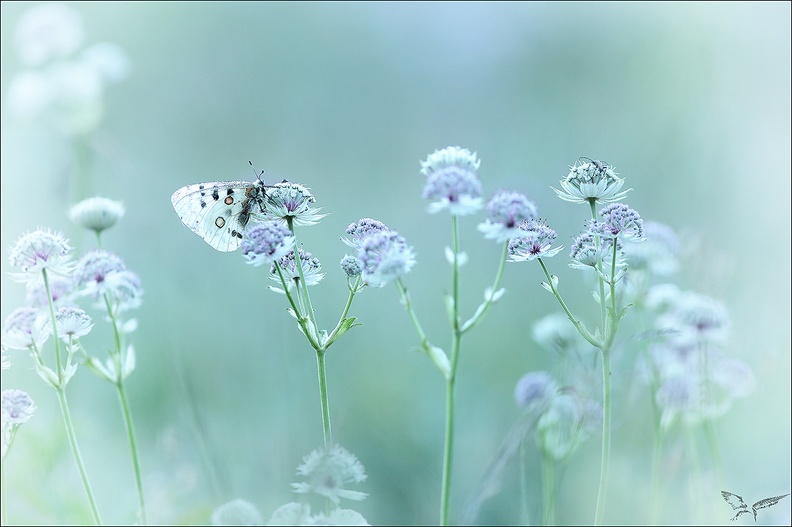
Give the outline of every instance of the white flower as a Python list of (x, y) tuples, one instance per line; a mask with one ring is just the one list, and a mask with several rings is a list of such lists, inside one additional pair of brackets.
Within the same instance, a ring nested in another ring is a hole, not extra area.
[(285, 181), (266, 188), (266, 201), (265, 206), (267, 215), (280, 219), (285, 222), (291, 219), (295, 225), (307, 226), (315, 224), (327, 214), (319, 214), (320, 209), (312, 207), (316, 199), (308, 188), (300, 184)]
[(27, 393), (21, 390), (13, 389), (2, 390), (1, 398), (2, 414), (2, 425), (4, 429), (9, 426), (17, 426), (29, 420), (36, 408), (33, 401)]
[(6, 348), (10, 349), (27, 350), (33, 347), (40, 348), (48, 338), (50, 333), (47, 327), (47, 317), (37, 309), (29, 307), (20, 307), (11, 312), (5, 320), (3, 327), (2, 340), (2, 345)]
[(74, 307), (60, 307), (55, 314), (56, 327), (59, 338), (67, 342), (71, 339), (77, 339), (86, 335), (90, 332), (94, 324), (92, 323), (91, 318), (84, 310)]
[(110, 199), (97, 196), (85, 199), (71, 207), (69, 214), (70, 218), (74, 223), (87, 229), (92, 230), (98, 233), (113, 226), (124, 215), (125, 211), (123, 204), (119, 201), (115, 201)]
[(366, 479), (365, 471), (363, 466), (354, 455), (339, 445), (334, 445), (321, 450), (316, 450), (304, 458), (303, 463), (297, 468), (297, 473), (306, 478), (306, 482), (292, 484), (296, 493), (306, 493), (313, 492), (326, 497), (337, 505), (341, 498), (353, 500), (363, 500), (368, 494), (343, 488), (348, 483), (360, 483)]
[(17, 23), (15, 38), (15, 45), (22, 61), (30, 65), (37, 66), (53, 58), (65, 57), (72, 53), (81, 45), (83, 38), (83, 32), (81, 16), (74, 8), (61, 3), (44, 3), (35, 6), (26, 11)]
[(481, 183), (476, 173), (480, 163), (475, 154), (466, 149), (458, 147), (447, 147), (428, 156), (427, 160), (421, 163), (421, 173), (428, 177), (423, 192), (423, 198), (432, 201), (428, 208), (428, 212), (433, 214), (447, 209), (452, 215), (468, 215), (476, 212), (483, 206)]
[(41, 276), (41, 271), (46, 269), (56, 274), (68, 274), (74, 266), (70, 260), (73, 249), (62, 234), (48, 230), (37, 230), (21, 237), (9, 250), (9, 261), (11, 265), (21, 269), (22, 273), (14, 273), (13, 275), (17, 280), (32, 283)]
[(599, 161), (590, 162), (572, 166), (566, 178), (559, 182), (563, 190), (553, 189), (561, 199), (575, 203), (588, 203), (593, 200), (597, 203), (606, 203), (618, 201), (624, 198), (629, 190), (619, 192), (625, 180), (618, 177), (612, 167)]

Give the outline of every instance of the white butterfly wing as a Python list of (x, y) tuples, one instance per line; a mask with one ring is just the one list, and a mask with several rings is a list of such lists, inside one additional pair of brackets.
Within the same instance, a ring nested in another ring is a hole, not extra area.
[(172, 204), (182, 223), (199, 236), (217, 251), (230, 252), (239, 248), (247, 219), (242, 213), (248, 199), (247, 190), (253, 187), (257, 184), (249, 181), (227, 181), (225, 182), (211, 182), (189, 185), (178, 189), (171, 197)]

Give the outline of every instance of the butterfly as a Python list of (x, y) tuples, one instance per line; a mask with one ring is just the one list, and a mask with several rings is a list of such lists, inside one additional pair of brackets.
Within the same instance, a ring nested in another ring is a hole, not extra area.
[(171, 197), (172, 204), (182, 223), (215, 249), (222, 252), (231, 252), (239, 248), (242, 242), (243, 233), (252, 216), (265, 214), (266, 189), (274, 186), (265, 184), (259, 175), (257, 181), (229, 181), (198, 183), (185, 186), (175, 191)]
[(733, 521), (740, 517), (743, 513), (752, 513), (755, 521), (757, 510), (775, 505), (788, 494), (763, 499), (753, 504), (749, 511), (748, 507), (741, 496), (725, 491), (720, 491), (724, 499), (733, 509), (738, 511), (736, 515), (731, 520)]

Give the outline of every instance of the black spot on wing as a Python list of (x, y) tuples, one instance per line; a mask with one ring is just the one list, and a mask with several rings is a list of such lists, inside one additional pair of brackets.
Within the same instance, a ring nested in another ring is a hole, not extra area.
[(213, 190), (212, 194), (212, 198), (216, 201), (219, 200), (219, 193), (217, 188), (215, 187)]

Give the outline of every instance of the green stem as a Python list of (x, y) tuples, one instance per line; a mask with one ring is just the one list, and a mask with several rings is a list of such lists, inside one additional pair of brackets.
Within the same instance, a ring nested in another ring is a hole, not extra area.
[(395, 282), (395, 283), (399, 291), (401, 300), (421, 340), (421, 348), (428, 352), (430, 344), (422, 327), (418, 320), (412, 305), (408, 290), (399, 277)]
[(522, 523), (526, 525), (530, 524), (528, 509), (528, 493), (527, 470), (527, 441), (526, 437), (522, 437), (520, 441), (520, 491), (521, 509), (523, 521)]
[(89, 503), (94, 521), (96, 525), (102, 525), (102, 523), (81, 456), (77, 442), (76, 436), (67, 403), (64, 389), (60, 387), (56, 390), (64, 421), (71, 450), (79, 471), (80, 475)]
[(611, 383), (610, 360), (610, 350), (606, 348), (602, 350), (603, 392), (603, 412), (601, 470), (595, 517), (595, 525), (602, 525), (603, 521), (608, 479), (611, 436)]
[(458, 219), (457, 215), (452, 215), (452, 248), (454, 256), (452, 267), (452, 312), (452, 337), (451, 346), (450, 369), (446, 385), (446, 399), (445, 432), (442, 479), (441, 488), (441, 506), (440, 523), (443, 527), (449, 524), (450, 500), (450, 493), (453, 459), (454, 431), (455, 387), (455, 383), (459, 354), (461, 337), (462, 333), (460, 329), (459, 320), (459, 246)]
[(61, 359), (59, 345), (59, 341), (54, 306), (48, 277), (47, 268), (41, 270), (48, 300), (48, 306), (50, 313), (53, 336), (55, 348), (56, 368), (56, 373), (60, 383), (62, 380), (62, 374)]
[(549, 455), (543, 452), (541, 461), (542, 483), (543, 511), (543, 526), (556, 525), (555, 510), (555, 460)]
[(147, 520), (143, 487), (140, 467), (132, 418), (123, 382), (122, 345), (120, 332), (118, 328), (118, 321), (115, 312), (112, 307), (109, 296), (105, 293), (104, 297), (105, 303), (111, 322), (114, 334), (115, 351), (112, 356), (115, 365), (115, 369), (117, 377), (115, 383), (118, 393), (127, 432), (137, 489), (139, 505), (139, 514), (143, 525), (147, 525)]
[(497, 291), (501, 281), (508, 253), (508, 241), (504, 245), (495, 279), (491, 288), (490, 289), (490, 297), (486, 299), (480, 311), (472, 318), (463, 324), (461, 331), (463, 334), (473, 328), (476, 324), (482, 320), (493, 304), (493, 296)]
[(581, 321), (576, 319), (569, 309), (560, 295), (549, 272), (541, 258), (537, 259), (540, 264), (547, 279), (552, 292), (567, 316), (582, 337), (595, 347), (600, 349), (604, 346), (590, 335), (590, 334)]
[(661, 508), (662, 502), (660, 495), (660, 479), (659, 475), (662, 452), (664, 433), (659, 424), (656, 425), (653, 457), (650, 493), (650, 512), (649, 525), (657, 525)]
[(321, 408), (322, 412), (323, 429), (324, 443), (326, 447), (333, 443), (331, 427), (329, 407), (325, 363), (325, 351), (321, 351), (317, 350), (317, 364), (319, 383)]
[(118, 390), (119, 397), (125, 422), (136, 481), (140, 511), (140, 518), (143, 525), (147, 525), (147, 519), (145, 501), (139, 459), (131, 414), (122, 379), (121, 381), (120, 377), (116, 385)]

